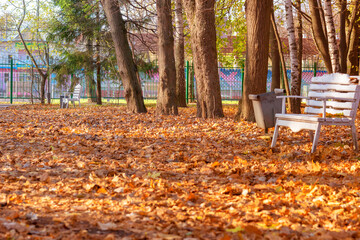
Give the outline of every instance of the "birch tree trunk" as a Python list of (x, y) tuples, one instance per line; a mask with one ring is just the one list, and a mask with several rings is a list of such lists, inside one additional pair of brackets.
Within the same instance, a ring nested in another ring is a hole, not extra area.
[(332, 72), (338, 72), (340, 71), (339, 58), (339, 52), (336, 41), (336, 36), (335, 27), (333, 17), (331, 2), (331, 0), (325, 0), (324, 8), (325, 16), (326, 27), (327, 31), (329, 47), (329, 51), (331, 60), (332, 68)]
[(175, 55), (176, 77), (176, 91), (177, 101), (178, 107), (187, 107), (186, 98), (186, 92), (185, 75), (185, 71), (184, 60), (185, 62), (184, 53), (184, 22), (183, 15), (182, 4), (181, 0), (176, 0), (175, 3), (175, 40)]
[(156, 109), (157, 114), (167, 114), (165, 115), (173, 114), (177, 116), (178, 112), (176, 100), (176, 74), (174, 52), (174, 43), (172, 23), (171, 10), (171, 0), (157, 0), (156, 4), (157, 8), (158, 28), (158, 51), (159, 73), (159, 81), (157, 102)]
[[(300, 14), (300, 12), (298, 12), (297, 17), (297, 27), (296, 25), (297, 33), (297, 56), (299, 64), (299, 75), (300, 79), (299, 88), (299, 95), (301, 92), (302, 74), (302, 69), (303, 43), (303, 31), (302, 14)], [(302, 0), (296, 0), (295, 4), (298, 10), (299, 9), (301, 11), (301, 4)], [(297, 99), (297, 102), (295, 103), (299, 104), (299, 110), (301, 106), (301, 99)]]
[[(297, 45), (295, 35), (294, 19), (293, 18), (292, 4), (291, 0), (286, 0), (285, 4), (286, 16), (286, 24), (288, 33), (289, 47), (290, 52), (291, 70), (291, 95), (300, 95), (301, 79), (299, 69), (299, 63), (297, 53)], [(292, 105), (291, 103), (290, 108), (291, 112), (296, 113), (300, 113), (300, 102), (295, 99), (291, 99)]]
[(197, 94), (197, 117), (207, 118), (224, 117), (222, 106), (217, 58), (216, 39), (215, 12), (215, 0), (183, 0), (183, 5), (189, 24), (190, 30), (191, 44), (193, 53)]

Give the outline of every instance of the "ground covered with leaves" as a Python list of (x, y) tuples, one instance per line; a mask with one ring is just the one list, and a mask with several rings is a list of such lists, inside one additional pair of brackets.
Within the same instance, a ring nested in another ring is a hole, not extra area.
[(266, 135), (252, 123), (232, 121), (237, 107), (225, 107), (226, 118), (209, 120), (195, 118), (196, 108), (180, 109), (180, 116), (156, 116), (152, 107), (147, 114), (128, 114), (124, 106), (87, 106), (75, 109), (60, 109), (56, 106), (26, 105), (1, 109), (0, 128), (0, 239), (191, 239), (360, 239), (360, 154), (352, 150), (350, 129), (329, 127), (323, 129), (318, 149), (314, 155), (309, 153), (311, 146), (307, 133), (292, 133), (286, 129), (281, 129), (276, 149), (270, 149), (270, 137)]

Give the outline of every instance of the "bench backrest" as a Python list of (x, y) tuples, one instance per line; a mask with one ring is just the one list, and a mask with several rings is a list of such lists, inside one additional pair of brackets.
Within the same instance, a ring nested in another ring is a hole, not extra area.
[(79, 84), (77, 85), (76, 85), (73, 92), (73, 97), (71, 98), (76, 99), (80, 99), (81, 87), (81, 85)]
[(332, 115), (340, 117), (344, 117), (355, 118), (357, 109), (359, 103), (360, 95), (360, 85), (352, 83), (350, 77), (346, 74), (335, 73), (333, 74), (327, 74), (320, 77), (313, 77), (309, 89), (307, 105), (305, 108), (305, 113), (312, 114), (323, 114), (323, 101), (319, 99), (320, 97), (333, 98), (337, 98), (352, 99), (353, 101), (344, 100), (340, 100), (330, 99), (326, 101), (326, 113)]

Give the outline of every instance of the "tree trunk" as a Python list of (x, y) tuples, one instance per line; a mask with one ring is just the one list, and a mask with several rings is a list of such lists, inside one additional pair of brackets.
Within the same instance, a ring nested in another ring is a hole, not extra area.
[(157, 99), (156, 112), (159, 114), (164, 114), (168, 115), (170, 114), (177, 115), (178, 113), (177, 105), (176, 100), (176, 74), (174, 52), (174, 42), (172, 25), (171, 8), (171, 1), (167, 0), (157, 0), (156, 2), (158, 23), (158, 53), (159, 75), (158, 95)]
[(270, 16), (272, 11), (273, 1), (271, 0), (247, 0), (245, 9), (246, 17), (247, 31), (246, 54), (245, 72), (242, 102), (240, 107), (240, 100), (238, 112), (235, 117), (235, 120), (242, 118), (248, 121), (255, 121), (255, 118), (252, 103), (249, 99), (249, 94), (257, 94), (266, 92), (266, 85), (268, 69), (269, 40), (270, 26)]
[[(101, 35), (97, 34), (96, 39), (96, 59), (97, 77), (97, 83), (96, 94), (97, 96), (96, 101), (98, 105), (102, 105), (102, 101), (101, 86), (101, 80), (102, 82), (101, 73), (101, 55), (100, 40), (100, 36)], [(96, 20), (99, 25), (100, 23), (100, 17), (99, 6), (99, 2), (98, 5), (98, 9), (96, 13)]]
[(347, 8), (347, 0), (338, 0), (338, 4), (340, 9), (339, 14), (339, 20), (340, 24), (339, 33), (339, 47), (340, 65), (340, 72), (342, 73), (346, 73), (347, 69), (347, 47), (346, 28)]
[(142, 91), (139, 80), (136, 73), (137, 69), (133, 59), (127, 38), (127, 31), (125, 27), (125, 23), (120, 12), (119, 5), (117, 0), (101, 0), (102, 5), (109, 25), (111, 30), (112, 39), (114, 43), (116, 56), (120, 75), (123, 82), (125, 93), (125, 98), (127, 102), (127, 109), (132, 112), (137, 113), (143, 113), (147, 111), (143, 100)]
[[(303, 42), (303, 31), (302, 16), (298, 11), (297, 18), (297, 51), (298, 49), (297, 56), (299, 64), (298, 71), (299, 69), (299, 76), (300, 80), (297, 87), (298, 87), (299, 90), (298, 95), (301, 95), (302, 72), (302, 62)], [(301, 99), (296, 99), (294, 102), (294, 109), (298, 109), (300, 114), (301, 110)], [(296, 0), (296, 5), (298, 10), (299, 9), (301, 12), (301, 0)]]
[(270, 39), (271, 53), (272, 73), (271, 91), (274, 91), (275, 88), (280, 88), (280, 56), (277, 42), (275, 33), (273, 28), (271, 25), (270, 30)]
[[(282, 47), (282, 43), (278, 32), (274, 16), (274, 13), (272, 13), (270, 17), (271, 19), (271, 24), (274, 31), (277, 42), (278, 47), (279, 51), (279, 54), (281, 62), (283, 76), (286, 93), (288, 95), (290, 95), (290, 89), (288, 80), (287, 75), (287, 70), (285, 61)], [(288, 97), (288, 104), (291, 105), (290, 99)]]
[(91, 39), (88, 39), (87, 42), (87, 50), (89, 58), (87, 66), (85, 72), (86, 70), (86, 75), (85, 73), (86, 79), (86, 93), (88, 100), (89, 104), (91, 102), (96, 102), (96, 93), (95, 89), (94, 72), (94, 65), (93, 58), (94, 54), (93, 49), (93, 44)]
[(102, 82), (101, 73), (101, 67), (100, 50), (100, 43), (98, 38), (96, 48), (97, 55), (96, 59), (97, 75), (96, 81), (97, 85), (96, 92), (97, 98), (96, 96), (96, 101), (98, 105), (102, 105), (102, 101), (101, 86), (101, 80)]
[(216, 38), (215, 15), (214, 4), (215, 6), (215, 0), (183, 0), (184, 8), (189, 22), (192, 48), (194, 61), (196, 83), (197, 85), (197, 117), (209, 118), (222, 117), (224, 116), (222, 106), (217, 59)]
[(339, 58), (339, 53), (336, 41), (336, 35), (334, 22), (333, 17), (331, 2), (331, 0), (325, 0), (324, 8), (325, 14), (325, 18), (327, 33), (329, 41), (329, 51), (331, 59), (332, 68), (332, 72), (338, 72), (340, 71)]
[[(47, 74), (42, 73), (41, 75), (40, 73), (41, 78), (40, 89), (40, 94), (41, 104), (45, 104), (45, 87), (47, 78)], [(42, 70), (38, 69), (38, 72)]]
[(359, 68), (358, 70), (359, 62), (359, 45), (360, 29), (357, 23), (354, 25), (354, 29), (351, 33), (351, 36), (349, 44), (349, 51), (348, 56), (349, 66), (350, 66), (347, 72), (350, 75), (359, 75)]
[(179, 107), (187, 107), (186, 98), (186, 94), (185, 73), (185, 68), (184, 64), (185, 60), (184, 55), (184, 43), (185, 45), (184, 36), (184, 22), (183, 17), (182, 4), (181, 0), (176, 0), (175, 3), (175, 37), (176, 35), (175, 44), (175, 54), (176, 76), (176, 89), (177, 103)]
[[(291, 66), (291, 95), (295, 95), (299, 96), (300, 94), (301, 81), (299, 69), (299, 63), (297, 53), (298, 53), (296, 40), (295, 35), (294, 19), (293, 18), (292, 4), (291, 0), (286, 0), (285, 6), (286, 12), (286, 22), (288, 34), (289, 46)], [(300, 113), (300, 101), (297, 99), (291, 99), (292, 104), (290, 106), (290, 111), (294, 113)]]
[(312, 26), (312, 31), (314, 38), (315, 43), (317, 47), (323, 58), (326, 67), (328, 72), (331, 73), (332, 71), (332, 67), (331, 62), (328, 45), (328, 41), (326, 36), (326, 32), (324, 32), (320, 14), (321, 14), (322, 9), (318, 4), (317, 0), (309, 0), (309, 4), (311, 16), (312, 22), (311, 20)]

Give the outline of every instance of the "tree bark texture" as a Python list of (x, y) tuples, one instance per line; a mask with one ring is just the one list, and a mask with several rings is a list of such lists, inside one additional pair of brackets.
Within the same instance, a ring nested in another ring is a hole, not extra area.
[[(303, 31), (302, 16), (298, 11), (297, 18), (297, 27), (296, 25), (297, 33), (297, 56), (299, 64), (298, 69), (299, 67), (299, 76), (300, 80), (298, 83), (299, 85), (297, 86), (299, 90), (298, 95), (301, 95), (302, 72), (302, 62), (303, 42)], [(301, 113), (301, 99), (295, 99), (293, 103), (295, 111), (297, 111), (297, 113)], [(301, 12), (301, 0), (296, 0), (296, 5), (298, 10), (299, 9)]]
[(130, 47), (127, 38), (127, 31), (119, 7), (118, 0), (101, 0), (102, 5), (109, 25), (111, 30), (112, 39), (114, 43), (116, 56), (120, 75), (122, 80), (125, 92), (125, 98), (127, 102), (127, 108), (130, 112), (139, 113), (144, 113), (147, 111), (144, 102), (142, 94), (142, 90), (140, 85), (140, 81), (137, 76), (137, 69), (133, 59)]
[[(299, 69), (299, 63), (297, 53), (298, 55), (297, 45), (295, 35), (295, 28), (292, 8), (292, 4), (291, 0), (286, 0), (285, 4), (286, 16), (286, 23), (288, 34), (289, 46), (291, 66), (291, 95), (295, 95), (300, 96), (301, 81), (301, 77)], [(300, 113), (300, 102), (296, 99), (291, 99), (290, 111), (294, 113)]]
[(312, 22), (311, 20), (312, 26), (312, 31), (314, 38), (315, 43), (318, 49), (321, 54), (328, 72), (332, 74), (332, 68), (330, 56), (329, 52), (328, 43), (326, 32), (324, 32), (323, 24), (321, 19), (322, 9), (319, 5), (317, 0), (309, 0), (309, 4), (311, 16)]
[(337, 0), (340, 9), (339, 14), (339, 26), (340, 24), (339, 33), (339, 47), (340, 67), (340, 72), (342, 73), (346, 73), (347, 69), (347, 45), (346, 28), (347, 8), (347, 0)]
[(270, 38), (271, 56), (272, 74), (271, 91), (274, 91), (275, 88), (280, 88), (280, 56), (277, 42), (275, 33), (273, 28), (271, 25), (270, 30)]
[(349, 68), (346, 72), (350, 75), (359, 75), (359, 53), (360, 55), (359, 49), (360, 41), (359, 43), (360, 33), (360, 29), (358, 24), (355, 24), (354, 27), (353, 31), (351, 31), (351, 35), (349, 44), (348, 59), (348, 64)]
[(182, 0), (176, 0), (175, 3), (175, 41), (175, 55), (176, 77), (176, 94), (178, 107), (187, 107), (186, 98), (186, 91), (185, 68), (184, 61), (185, 63), (184, 52), (185, 52), (184, 48), (185, 44), (184, 35), (184, 25), (182, 5)]
[(156, 112), (159, 114), (163, 114), (167, 115), (171, 114), (176, 115), (178, 114), (176, 99), (176, 74), (174, 52), (174, 41), (172, 24), (171, 9), (171, 0), (157, 0), (156, 4), (157, 8), (158, 30), (157, 28), (158, 36), (158, 52), (159, 74), (158, 96), (157, 99)]
[(94, 73), (93, 48), (93, 44), (91, 39), (90, 38), (87, 40), (87, 44), (88, 60), (89, 58), (86, 70), (86, 94), (88, 98), (88, 102), (96, 102), (96, 93), (95, 88)]
[(244, 80), (243, 93), (241, 107), (239, 101), (239, 110), (235, 117), (235, 121), (241, 118), (247, 121), (255, 121), (255, 118), (252, 103), (249, 98), (249, 94), (258, 94), (266, 92), (266, 85), (268, 69), (269, 40), (270, 26), (270, 16), (272, 11), (273, 1), (271, 0), (246, 0), (246, 10), (245, 8), (246, 16), (247, 34), (246, 51), (245, 74)]
[(332, 68), (332, 72), (338, 72), (340, 71), (339, 58), (339, 53), (336, 40), (335, 24), (334, 23), (332, 8), (331, 4), (331, 0), (325, 0), (324, 8), (325, 16), (326, 27), (327, 31), (329, 47), (329, 51), (331, 60)]
[(96, 96), (96, 101), (98, 105), (102, 105), (102, 101), (101, 86), (102, 77), (101, 76), (101, 60), (100, 56), (101, 52), (100, 47), (100, 40), (101, 39), (97, 38), (96, 47), (96, 60), (97, 76), (96, 81), (97, 85), (96, 92), (97, 98)]
[(194, 62), (197, 93), (197, 117), (207, 118), (224, 117), (222, 106), (217, 59), (216, 38), (215, 15), (215, 0), (183, 0), (183, 4), (189, 24), (192, 49)]
[[(96, 94), (97, 96), (96, 101), (98, 105), (102, 105), (102, 101), (101, 86), (102, 79), (101, 74), (101, 54), (100, 41), (100, 37), (98, 34), (96, 37), (96, 59), (97, 77), (97, 83)], [(98, 24), (100, 21), (100, 13), (97, 9), (96, 16), (96, 17)], [(99, 9), (99, 2), (98, 4), (98, 9)]]

